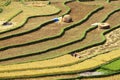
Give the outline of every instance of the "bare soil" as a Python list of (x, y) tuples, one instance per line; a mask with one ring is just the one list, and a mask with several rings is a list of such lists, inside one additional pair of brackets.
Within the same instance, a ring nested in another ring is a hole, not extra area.
[[(0, 35), (1, 38), (5, 36), (14, 35), (15, 34), (19, 34), (24, 32), (29, 31), (37, 27), (44, 22), (45, 22), (59, 16), (65, 13), (67, 9), (66, 8), (63, 4), (62, 2), (60, 3), (53, 3), (50, 5), (54, 5), (62, 10), (61, 11), (59, 14), (58, 14), (50, 16), (46, 16), (42, 17), (42, 16), (39, 17), (29, 18), (25, 25), (18, 29), (11, 32), (8, 32)], [(19, 19), (20, 19), (20, 18), (22, 15), (22, 13), (20, 14), (15, 18)], [(40, 29), (37, 31), (42, 31)], [(14, 39), (15, 35), (14, 37), (11, 38)], [(33, 33), (35, 33), (34, 31)], [(16, 36), (18, 37), (20, 36)], [(16, 19), (15, 20), (16, 22)], [(39, 35), (40, 35), (40, 34), (39, 33)], [(42, 35), (42, 34), (41, 33), (41, 35)], [(22, 36), (22, 35), (21, 34), (21, 36)], [(33, 37), (33, 36), (32, 35), (32, 37)], [(21, 39), (22, 39), (23, 38), (21, 38)], [(5, 41), (6, 41), (6, 40), (5, 39)], [(19, 39), (20, 39), (20, 38), (19, 38)]]
[[(62, 25), (55, 23), (54, 23), (52, 24), (47, 25), (36, 31), (31, 33), (20, 36), (14, 37), (9, 39), (3, 40), (0, 41), (0, 43), (1, 41), (0, 46), (3, 47), (11, 45), (20, 44), (28, 42), (37, 40), (52, 36), (53, 36), (60, 33), (61, 29), (62, 29), (67, 26), (73, 23), (67, 24), (60, 24)], [(70, 8), (74, 9), (71, 11), (75, 13), (71, 14), (71, 15), (73, 18), (74, 22), (78, 21), (78, 20), (83, 18), (85, 16), (80, 16), (82, 15), (83, 15), (89, 11), (89, 9), (86, 11), (84, 10), (88, 8), (90, 8), (86, 6), (84, 9), (80, 3), (75, 4), (80, 6), (77, 7), (81, 8), (79, 10), (75, 9), (77, 6), (73, 6)], [(37, 26), (39, 24), (40, 24), (40, 19), (44, 21), (44, 18), (46, 21), (46, 17), (42, 18), (34, 18), (36, 19), (32, 18), (33, 19), (27, 22), (33, 25), (31, 25), (32, 26)], [(25, 29), (28, 28), (29, 26), (26, 26), (26, 28), (24, 27), (23, 30), (27, 30)], [(38, 22), (38, 24), (35, 25), (35, 24), (32, 23), (34, 22)], [(78, 13), (79, 15), (79, 16), (73, 15), (75, 14)], [(82, 12), (83, 11), (84, 11), (86, 12)], [(15, 33), (14, 31), (13, 33)]]
[(80, 52), (79, 54), (81, 55), (85, 55), (86, 56), (91, 53), (101, 53), (115, 49), (120, 47), (120, 32), (119, 34), (120, 29), (119, 28), (115, 30), (106, 35), (105, 36), (107, 40), (105, 43), (105, 44), (95, 47), (88, 49), (85, 50)]
[[(86, 39), (81, 42), (74, 44), (73, 44), (69, 46), (63, 47), (59, 49), (52, 51), (49, 52), (45, 54), (33, 56), (28, 57), (24, 58), (17, 59), (9, 61), (11, 62), (14, 61), (12, 62), (16, 61), (20, 61), (20, 62), (28, 60), (28, 61), (31, 60), (40, 60), (38, 59), (49, 57), (49, 55), (52, 55), (50, 54), (54, 55), (61, 54), (59, 52), (65, 53), (63, 52), (69, 52), (69, 50), (72, 50), (77, 48), (81, 46), (82, 47), (86, 45), (92, 44), (90, 43), (93, 42), (93, 43), (96, 42), (101, 41), (101, 37), (97, 37), (101, 34), (101, 32), (105, 30), (99, 30), (98, 32), (98, 29), (96, 29), (94, 30), (87, 34), (87, 35)], [(111, 7), (107, 6), (106, 8), (105, 6), (105, 9), (100, 11), (91, 17), (88, 22), (87, 21), (84, 25), (83, 23), (80, 27), (82, 27), (82, 25), (83, 25), (84, 28), (85, 26), (86, 25), (87, 28), (91, 23), (95, 22), (93, 21), (97, 22), (95, 21), (101, 21), (102, 20), (105, 15), (105, 14), (102, 13), (111, 12), (112, 11)], [(118, 17), (119, 16), (118, 13), (113, 16), (109, 18), (108, 22), (112, 25), (113, 23), (113, 25), (117, 24), (119, 20), (115, 21), (116, 23), (111, 22), (112, 19), (116, 18), (116, 15)], [(90, 23), (88, 24), (86, 24), (86, 23)], [(99, 17), (102, 16), (103, 16), (103, 17)], [(69, 30), (70, 31), (73, 29)], [(90, 38), (93, 37), (95, 38)]]
[[(120, 28), (117, 29), (113, 31), (108, 34), (105, 35), (107, 40), (107, 42), (105, 44), (92, 48), (85, 50), (81, 52), (79, 52), (83, 54), (84, 51), (84, 54), (90, 52), (92, 50), (99, 50), (97, 48), (101, 49), (100, 52), (101, 51), (105, 51), (106, 49), (110, 50), (108, 49), (113, 49), (119, 47), (120, 47), (119, 45), (120, 43), (120, 35), (119, 31), (120, 33)], [(66, 75), (52, 76), (41, 77), (35, 78), (31, 78), (27, 79), (29, 78), (23, 79), (14, 79), (17, 80), (48, 80), (53, 79), (51, 80), (56, 79), (58, 79), (63, 78), (61, 79), (66, 78), (70, 78), (77, 77), (80, 75), (78, 74), (73, 74), (71, 75)], [(98, 79), (94, 78), (82, 79), (83, 80), (91, 80), (89, 79), (94, 80), (101, 80), (99, 79), (103, 80), (103, 79), (107, 80), (108, 78), (108, 80), (113, 79), (118, 80), (120, 78), (120, 74), (116, 74), (118, 75), (107, 76), (109, 77), (96, 78)], [(102, 46), (103, 47), (102, 50), (101, 48)], [(92, 53), (94, 53), (93, 51)]]
[[(66, 35), (64, 38), (64, 36), (61, 38), (56, 39), (52, 40), (50, 40), (46, 42), (39, 43), (27, 46), (17, 47), (19, 48), (8, 49), (12, 51), (10, 51), (7, 50), (5, 51), (9, 51), (7, 53), (9, 56), (9, 54), (13, 56), (14, 55), (15, 55), (20, 52), (20, 54), (23, 54), (27, 52), (30, 53), (28, 52), (33, 52), (38, 50), (42, 50), (48, 48), (52, 46), (54, 46), (59, 45), (64, 43), (62, 42), (66, 42), (70, 40), (74, 41), (72, 40), (75, 38), (79, 38), (79, 33), (80, 34), (82, 34), (82, 30), (80, 33), (79, 30), (76, 26), (75, 30), (72, 29), (71, 32), (73, 33), (68, 32), (64, 34)], [(46, 25), (49, 27), (51, 27), (46, 29), (41, 29), (41, 31), (39, 32), (37, 31), (33, 34), (37, 34), (35, 36), (33, 35), (26, 34), (26, 38), (24, 35), (25, 38), (21, 38), (23, 37), (22, 35), (20, 39), (19, 37), (15, 38), (11, 39), (13, 40), (8, 39), (7, 38), (8, 42), (6, 42), (2, 44), (1, 42), (1, 44), (5, 46), (7, 46), (6, 44), (10, 45), (10, 43), (9, 42), (11, 42), (11, 44), (14, 43), (18, 43), (23, 41), (24, 42), (31, 39), (36, 40), (35, 37), (39, 37), (38, 38), (40, 37), (40, 32), (43, 32), (45, 31), (47, 35), (48, 34), (52, 34), (52, 31), (54, 34), (54, 32), (58, 33), (56, 32), (60, 32), (61, 28), (63, 28), (67, 26), (72, 24), (73, 23), (67, 24), (68, 23), (64, 24), (61, 24), (61, 25), (57, 23), (52, 24)], [(78, 22), (77, 21), (82, 19), (91, 11), (97, 7), (95, 6), (89, 6), (83, 5), (77, 2), (74, 2), (72, 3), (69, 4), (69, 7), (70, 5), (72, 10), (70, 14), (73, 18), (74, 22)], [(77, 5), (78, 6), (78, 8), (74, 9)], [(27, 35), (32, 36), (28, 38)], [(76, 6), (73, 7), (72, 5), (76, 5)], [(86, 28), (83, 28), (84, 31)], [(68, 35), (69, 37), (67, 40)], [(81, 7), (85, 6), (84, 7), (84, 8)], [(58, 41), (59, 43), (59, 44), (57, 43)], [(88, 11), (85, 10), (87, 9)], [(51, 32), (49, 31), (52, 30)], [(1, 53), (3, 52), (2, 50)], [(44, 33), (43, 35), (45, 35)], [(77, 33), (78, 35), (76, 35)], [(75, 14), (77, 15), (74, 15)], [(20, 40), (17, 40), (18, 39)], [(14, 51), (13, 53), (12, 50), (13, 52)]]
[(119, 5), (120, 4), (120, 0), (111, 0), (110, 4), (109, 2), (108, 4), (107, 1), (105, 0), (101, 1), (103, 0), (98, 0), (94, 1), (88, 1), (80, 2), (84, 4), (95, 5), (109, 5), (107, 4), (111, 5), (111, 6), (115, 5)]

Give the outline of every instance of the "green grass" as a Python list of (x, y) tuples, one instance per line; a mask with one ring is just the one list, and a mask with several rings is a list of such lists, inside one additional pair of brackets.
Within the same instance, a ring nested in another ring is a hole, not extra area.
[(103, 72), (101, 73), (105, 74), (108, 73), (106, 74), (110, 73), (113, 73), (113, 71), (105, 69), (103, 69), (101, 68), (96, 71), (98, 72)]
[[(118, 57), (114, 59), (110, 59), (112, 60), (106, 62), (105, 60), (105, 62), (107, 63), (103, 64), (97, 68), (92, 70), (94, 72), (100, 72), (103, 74), (96, 76), (92, 75), (94, 76), (87, 76), (89, 77), (85, 76), (80, 76), (71, 78), (61, 79), (59, 80), (67, 80), (71, 79), (69, 80), (74, 79), (83, 79), (87, 78), (91, 80), (95, 78), (99, 78), (98, 79), (102, 77), (111, 76), (109, 75), (119, 74), (120, 72), (120, 59), (119, 55)], [(106, 54), (107, 56), (107, 53), (105, 53), (102, 55)], [(114, 51), (113, 49), (113, 53), (114, 55)], [(110, 53), (112, 52), (111, 50)], [(100, 60), (102, 60), (101, 58)], [(109, 53), (108, 54), (109, 56)], [(94, 58), (93, 57), (93, 59), (94, 59)]]
[(109, 3), (110, 3), (111, 0), (105, 0)]
[(119, 59), (117, 60), (116, 60), (110, 63), (100, 67), (103, 69), (106, 69), (115, 71), (119, 71), (120, 69), (120, 59)]
[[(113, 60), (109, 62), (108, 62), (105, 64), (99, 67), (96, 71), (97, 72), (102, 72), (103, 74), (97, 76), (87, 77), (88, 79), (97, 78), (99, 79), (99, 77), (111, 76), (115, 74), (119, 74), (120, 72), (120, 58), (118, 58)], [(84, 80), (84, 77), (83, 78)], [(85, 78), (86, 78), (86, 77), (85, 76)], [(61, 78), (61, 80), (62, 80), (62, 79)], [(63, 78), (63, 80), (64, 80), (64, 79)]]
[(1, 7), (0, 9), (0, 13), (2, 13), (3, 9)]

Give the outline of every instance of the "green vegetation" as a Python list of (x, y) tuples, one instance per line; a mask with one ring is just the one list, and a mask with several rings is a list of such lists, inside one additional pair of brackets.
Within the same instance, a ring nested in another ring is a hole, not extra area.
[(116, 60), (108, 64), (101, 66), (102, 69), (105, 69), (115, 71), (119, 71), (120, 69), (120, 59)]
[(0, 0), (0, 7), (4, 7), (10, 5), (11, 1), (12, 0)]
[[(120, 57), (115, 55), (119, 55), (119, 49), (115, 50), (99, 55), (94, 57), (90, 59), (92, 59), (98, 62), (98, 63), (102, 61), (103, 62), (107, 62), (103, 64), (99, 67), (94, 70), (94, 69), (90, 72), (94, 71), (92, 72), (99, 72), (103, 73), (99, 75), (85, 76), (80, 76), (72, 78), (59, 79), (62, 80), (66, 80), (77, 79), (81, 79), (85, 80), (83, 79), (92, 80), (93, 79), (94, 80), (94, 78), (98, 78), (99, 80), (99, 76), (101, 78), (102, 76), (104, 80), (104, 77), (108, 76), (109, 77), (111, 75), (120, 73), (120, 66), (119, 68), (120, 64), (119, 66), (120, 58)], [(109, 62), (108, 63), (107, 59), (110, 58)], [(117, 57), (114, 57), (115, 56)]]
[[(84, 61), (80, 63), (77, 63), (73, 65), (63, 67), (59, 67), (48, 69), (49, 68), (43, 69), (38, 70), (40, 69), (32, 69), (28, 70), (18, 71), (10, 72), (12, 71), (1, 73), (0, 74), (0, 78), (4, 78), (2, 79), (7, 78), (15, 78), (20, 77), (18, 78), (28, 77), (26, 78), (41, 76), (53, 75), (64, 74), (70, 74), (80, 72), (86, 70), (92, 69), (97, 67), (106, 63), (106, 61), (103, 62), (102, 59), (96, 60), (95, 59), (95, 58), (99, 58), (99, 54), (98, 56), (96, 56), (87, 60)], [(115, 51), (117, 55), (118, 54), (120, 50), (119, 48), (118, 50), (112, 51), (105, 54), (103, 54), (101, 55), (109, 56), (109, 57), (115, 53)], [(13, 68), (13, 69), (18, 67), (15, 66), (17, 65), (11, 65), (10, 67)], [(40, 66), (42, 65), (36, 64), (37, 67)], [(3, 70), (5, 66), (0, 66), (3, 67)], [(5, 70), (8, 69), (10, 68), (5, 68)], [(7, 67), (9, 67), (9, 66), (10, 65), (6, 66)], [(107, 58), (108, 57), (104, 58), (107, 59)], [(33, 62), (34, 66), (35, 64)], [(45, 64), (48, 65), (50, 64)], [(31, 66), (34, 67), (33, 65)], [(20, 65), (22, 65), (21, 63)], [(24, 63), (23, 65), (25, 65)], [(29, 66), (29, 63), (28, 64)]]
[(110, 3), (111, 0), (105, 0), (109, 3)]
[[(4, 34), (1, 34), (0, 38), (1, 40), (6, 39), (13, 37), (19, 36), (18, 37), (22, 35), (26, 34), (36, 31), (40, 32), (39, 31), (42, 27), (51, 23), (52, 23), (54, 22), (50, 19), (52, 19), (59, 16), (69, 13), (70, 11), (69, 7), (64, 4), (69, 3), (67, 2), (62, 2), (64, 3), (59, 3), (57, 6), (61, 9), (62, 6), (62, 12), (60, 12), (50, 15), (43, 16), (37, 17), (30, 17), (28, 20), (30, 21), (25, 23), (27, 24), (25, 24), (21, 25), (22, 28), (15, 30), (11, 32), (8, 32)], [(34, 18), (36, 20), (38, 21), (33, 21), (32, 19)], [(29, 25), (29, 28), (26, 29), (26, 25), (28, 27)], [(38, 20), (39, 18), (39, 22)]]
[[(6, 56), (10, 56), (7, 58), (1, 59), (3, 60), (7, 59), (16, 58), (19, 56), (20, 57), (21, 55), (21, 57), (30, 55), (34, 54), (38, 54), (43, 52), (43, 55), (42, 53), (39, 57), (40, 60), (45, 59), (56, 57), (69, 53), (74, 53), (74, 52), (83, 50), (87, 48), (101, 44), (103, 44), (105, 41), (106, 40), (103, 35), (105, 33), (103, 32), (97, 33), (96, 35), (90, 35), (94, 33), (94, 31), (92, 31), (89, 36), (86, 40), (89, 38), (89, 41), (90, 39), (91, 41), (91, 45), (89, 42), (87, 43), (83, 41), (83, 43), (81, 40), (77, 40), (81, 42), (77, 43), (76, 42), (78, 41), (71, 42), (76, 44), (72, 45), (72, 47), (70, 46), (67, 46), (65, 44), (65, 47), (61, 46), (63, 47), (59, 49), (55, 48), (46, 50), (44, 51), (40, 51), (42, 52), (38, 51), (37, 53), (34, 52), (30, 54), (30, 52), (33, 52), (32, 51), (33, 49), (31, 49), (31, 51), (29, 50), (29, 52), (27, 53), (22, 53), (21, 51), (22, 55), (18, 53), (18, 54), (16, 57), (17, 52), (16, 53), (14, 52), (11, 53), (15, 53), (15, 57), (12, 56), (14, 55), (9, 54), (11, 55), (4, 55)], [(109, 15), (108, 14), (106, 18), (106, 14), (105, 17), (103, 20), (104, 21), (110, 18), (107, 17), (111, 17), (110, 16), (111, 15), (115, 12), (120, 10), (118, 9), (115, 10), (109, 13)], [(97, 40), (96, 42), (97, 38), (96, 40), (95, 38), (95, 42), (93, 38), (92, 41), (91, 38), (91, 36), (98, 36), (98, 35), (102, 36), (98, 38), (98, 42)], [(109, 30), (108, 31), (112, 30), (117, 27), (120, 27), (118, 25), (114, 27)], [(84, 33), (83, 37), (81, 39), (85, 37), (84, 36), (87, 34), (85, 33)], [(27, 49), (25, 48), (21, 49), (25, 51), (24, 49)], [(41, 48), (37, 46), (39, 48), (36, 48), (36, 49)], [(9, 52), (10, 51), (4, 53), (4, 54)], [(62, 52), (60, 55), (59, 52)], [(35, 52), (36, 50), (34, 48), (34, 50)], [(88, 28), (88, 31), (85, 32), (88, 32), (89, 30)], [(70, 45), (72, 43), (68, 44)], [(16, 49), (18, 52), (19, 48), (18, 50)], [(52, 51), (49, 50), (53, 50), (54, 51)], [(94, 26), (93, 29), (95, 28)], [(47, 51), (51, 51), (50, 52), (49, 52)], [(59, 48), (59, 46), (57, 47)], [(73, 46), (75, 46), (74, 48)], [(77, 47), (76, 49), (76, 45)], [(80, 46), (81, 45), (83, 46)], [(45, 55), (44, 53), (45, 52)]]
[(3, 10), (2, 7), (1, 9), (0, 7), (0, 14)]
[[(118, 37), (119, 37), (117, 32), (113, 32), (113, 35), (110, 34), (106, 39), (105, 35), (110, 32), (120, 27), (120, 8), (116, 2), (120, 3), (120, 0), (116, 1), (108, 0), (99, 1), (95, 0), (91, 2), (87, 0), (77, 0), (71, 1), (67, 0), (0, 0), (0, 57), (0, 79), (14, 79), (18, 78), (22, 79), (27, 79), (39, 77), (43, 80), (46, 80), (47, 77), (53, 77), (57, 79), (63, 76), (63, 78), (68, 75), (69, 79), (64, 80), (77, 79), (84, 79), (98, 77), (102, 77), (106, 76), (120, 73), (120, 47), (118, 50)], [(52, 19), (54, 18), (68, 14), (72, 17), (73, 22), (68, 23), (60, 22), (56, 22)], [(102, 75), (83, 76), (79, 76), (79, 73), (86, 71), (91, 71), (89, 70), (93, 70), (96, 72), (102, 72)], [(101, 29), (100, 26), (92, 26), (93, 23), (97, 23), (99, 22), (103, 23), (106, 22), (110, 24), (110, 29)], [(102, 50), (106, 46), (107, 52), (103, 53), (106, 50)], [(73, 56), (75, 52), (77, 57)], [(104, 44), (106, 42), (104, 46), (99, 46)], [(7, 22), (5, 25), (2, 23)], [(100, 47), (92, 48), (96, 46)], [(85, 50), (85, 52), (81, 52)], [(74, 75), (73, 77), (72, 79), (72, 75)], [(91, 48), (88, 50), (86, 49)]]
[[(15, 58), (19, 56), (20, 57), (21, 56), (25, 56), (29, 55), (38, 54), (40, 53), (49, 51), (55, 49), (60, 48), (58, 47), (64, 47), (64, 46), (72, 44), (77, 42), (77, 41), (81, 41), (83, 38), (84, 40), (84, 38), (86, 35), (86, 33), (96, 28), (97, 27), (92, 27), (88, 28), (86, 25), (86, 31), (82, 32), (81, 35), (77, 35), (82, 37), (78, 37), (78, 40), (76, 41), (77, 40), (73, 41), (70, 42), (66, 43), (65, 43), (62, 45), (51, 48), (45, 50), (41, 49), (39, 49), (37, 48), (45, 48), (43, 47), (39, 47), (42, 45), (34, 47), (35, 48), (33, 51), (33, 49), (32, 49), (25, 53), (24, 51), (25, 51), (24, 49), (28, 49), (27, 48), (23, 48), (23, 49), (24, 50), (23, 53), (21, 54), (20, 55), (18, 51), (18, 55), (16, 55), (17, 53), (16, 51), (15, 56), (10, 54), (11, 55), (5, 55), (10, 57), (6, 58), (3, 59)], [(62, 52), (60, 55), (58, 50), (58, 53), (57, 50), (54, 50), (57, 52), (55, 52), (44, 54), (42, 54), (47, 56), (45, 56), (44, 57), (41, 55), (42, 57), (39, 59), (43, 59), (41, 58), (43, 57), (44, 60), (45, 57), (49, 58), (48, 57), (50, 58), (54, 56), (55, 57), (56, 56), (60, 56), (66, 54), (70, 52), (72, 52), (72, 50), (68, 51), (70, 50), (65, 50), (65, 48), (63, 48), (62, 51)], [(77, 23), (75, 23), (71, 25), (74, 26), (76, 24), (76, 25), (80, 23), (80, 24), (89, 18), (90, 16), (91, 15), (95, 12), (102, 8), (101, 5), (100, 7), (95, 9), (91, 12), (82, 20)], [(62, 29), (62, 34), (64, 32)], [(46, 44), (47, 48), (49, 45), (47, 46)], [(72, 48), (75, 49), (77, 48)], [(58, 45), (57, 43), (56, 45)], [(36, 49), (38, 49), (37, 50), (35, 50)], [(33, 52), (34, 51), (36, 52)]]

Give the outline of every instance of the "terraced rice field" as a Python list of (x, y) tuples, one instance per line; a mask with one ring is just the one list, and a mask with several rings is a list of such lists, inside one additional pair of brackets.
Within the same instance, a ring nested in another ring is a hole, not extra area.
[[(9, 31), (20, 28), (25, 22), (26, 22), (27, 18), (34, 16), (40, 16), (44, 15), (55, 14), (59, 12), (60, 10), (57, 8), (56, 8), (53, 6), (48, 5), (44, 7), (40, 8), (33, 7), (33, 8), (28, 7), (25, 5), (24, 5), (20, 2), (13, 2), (9, 4), (12, 4), (7, 7), (3, 7), (4, 9), (2, 14), (1, 12), (1, 16), (2, 16), (0, 20), (5, 21), (9, 21), (15, 23), (16, 23), (16, 25), (12, 27), (5, 28), (1, 30), (1, 33), (6, 33), (4, 32)], [(14, 15), (16, 15), (16, 12), (20, 10), (21, 11), (24, 11), (19, 14), (19, 15), (14, 18)], [(51, 10), (50, 11), (46, 9), (51, 8)], [(14, 7), (15, 6), (17, 7)]]
[[(110, 70), (111, 75), (113, 75), (116, 73), (119, 73), (119, 65), (110, 66), (112, 65), (112, 61), (114, 61), (120, 57), (120, 48), (119, 44), (120, 38), (119, 34), (120, 22), (120, 5), (117, 3), (120, 3), (120, 0), (113, 1), (111, 0), (110, 3), (104, 0), (102, 1), (97, 0), (93, 1), (83, 1), (79, 0), (73, 1), (60, 0), (62, 1), (54, 0), (34, 1), (20, 0), (22, 1), (9, 0), (3, 1), (1, 0), (0, 7), (2, 10), (0, 14), (0, 22), (1, 20), (0, 31), (0, 79), (31, 80), (37, 80), (60, 79), (64, 78), (69, 80), (70, 79), (80, 79), (87, 80), (86, 78), (79, 75), (82, 72), (88, 71), (90, 70), (102, 72), (108, 72), (104, 69)], [(62, 16), (66, 14), (69, 14), (72, 18), (74, 22), (66, 23), (62, 23), (56, 22), (52, 19)], [(90, 25), (97, 22), (106, 22), (110, 24), (110, 29), (101, 29), (96, 26), (92, 26)], [(32, 4), (34, 5), (35, 3), (44, 4), (45, 6), (36, 7), (31, 5), (29, 6), (26, 5)], [(12, 26), (2, 25), (2, 21), (7, 22), (12, 22)], [(71, 54), (78, 53), (81, 58), (76, 58)], [(120, 79), (116, 74), (116, 77), (114, 76), (113, 77), (115, 80)], [(114, 64), (120, 63), (119, 61), (113, 62), (113, 63)], [(106, 73), (101, 75), (103, 76), (110, 75)], [(109, 77), (104, 78), (107, 80)], [(100, 68), (97, 71), (96, 68)], [(97, 77), (94, 74), (93, 77)]]

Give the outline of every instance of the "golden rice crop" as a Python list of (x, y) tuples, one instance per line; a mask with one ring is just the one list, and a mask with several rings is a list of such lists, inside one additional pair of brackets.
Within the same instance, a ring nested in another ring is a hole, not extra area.
[(1, 20), (6, 20), (6, 19), (11, 17), (12, 16), (19, 10), (23, 10), (24, 15), (23, 16), (23, 17), (26, 16), (26, 18), (30, 16), (39, 15), (46, 15), (55, 13), (59, 11), (59, 9), (53, 6), (49, 5), (48, 5), (44, 7), (28, 7), (23, 5), (18, 2), (12, 2), (11, 5), (10, 5), (7, 7), (2, 8), (4, 9), (3, 13), (0, 14), (1, 16), (0, 15), (0, 20), (3, 19)]
[(12, 65), (0, 66), (0, 71), (5, 71), (3, 70), (7, 71), (12, 70), (17, 70), (27, 69), (31, 68), (29, 69), (34, 68), (41, 68), (54, 66), (58, 66), (68, 64), (73, 63), (77, 61), (79, 61), (79, 59), (77, 58), (75, 58), (70, 55), (66, 55), (56, 58), (43, 61), (32, 62), (30, 63), (16, 64)]
[(116, 58), (120, 57), (120, 49), (118, 50), (114, 50), (110, 52), (103, 54), (100, 55), (93, 58), (94, 60), (101, 61), (109, 61)]
[[(0, 14), (1, 16), (0, 17), (0, 21), (3, 20), (1, 21), (6, 21), (16, 14), (18, 12), (22, 10), (23, 12), (12, 19), (11, 22), (15, 22), (18, 23), (14, 26), (18, 26), (24, 23), (28, 17), (33, 16), (35, 16), (40, 15), (38, 16), (43, 15), (47, 15), (56, 13), (60, 11), (61, 10), (55, 7), (50, 5), (46, 5), (45, 7), (29, 7), (24, 5), (19, 2), (12, 2), (11, 5), (8, 6), (3, 8), (4, 9), (2, 13)], [(3, 30), (0, 32), (5, 31), (7, 30)], [(12, 28), (14, 28), (13, 26)]]
[(0, 77), (2, 78), (6, 77), (5, 78), (9, 77), (13, 77), (28, 76), (36, 75), (40, 74), (38, 75), (50, 74), (54, 74), (67, 72), (76, 71), (85, 70), (91, 68), (93, 68), (103, 63), (104, 62), (99, 63), (101, 62), (98, 63), (97, 61), (90, 59), (89, 59), (85, 61), (78, 64), (77, 64), (70, 66), (58, 68), (47, 69), (37, 70), (29, 70), (23, 71), (9, 72), (4, 72), (0, 73)]
[(54, 6), (48, 5), (44, 7), (29, 7), (19, 3), (20, 2), (13, 2), (9, 7), (13, 8), (15, 5), (18, 9), (23, 10), (24, 14), (23, 16), (27, 16), (25, 17), (31, 16), (40, 15), (44, 15), (53, 14), (59, 11), (59, 9)]
[[(70, 55), (66, 55), (56, 58), (48, 60), (42, 61), (33, 62), (29, 63), (17, 64), (12, 65), (0, 66), (0, 71), (7, 71), (18, 70), (27, 69), (44, 68), (58, 66), (64, 65), (72, 63), (79, 61), (79, 59), (77, 58), (75, 58)], [(92, 62), (97, 61), (96, 65), (97, 64), (100, 64), (105, 62), (111, 60), (120, 56), (120, 54), (118, 54), (120, 50), (114, 50), (116, 51), (111, 51), (111, 52), (99, 55), (90, 59), (88, 60), (90, 61), (87, 60), (83, 62), (88, 64), (88, 66), (84, 66), (85, 64), (82, 63), (82, 66), (87, 67), (89, 67)], [(79, 68), (81, 67), (77, 66), (79, 67), (77, 68), (77, 67), (72, 68), (75, 70), (76, 68), (78, 69)], [(78, 65), (80, 64), (81, 63), (77, 64)], [(90, 64), (88, 63), (91, 62)], [(95, 63), (94, 64), (95, 66)]]
[(0, 14), (1, 16), (0, 15), (0, 20), (5, 21), (7, 20), (16, 14), (20, 11), (22, 11), (20, 9), (12, 8), (4, 8), (3, 12)]
[[(98, 59), (99, 60), (95, 60), (95, 58), (91, 58), (91, 59), (86, 60), (83, 62), (70, 66), (63, 67), (57, 68), (46, 69), (38, 70), (30, 70), (22, 71), (8, 72), (0, 73), (0, 77), (14, 77), (18, 76), (16, 77), (25, 76), (30, 76), (40, 74), (38, 75), (51, 74), (64, 73), (74, 71), (80, 71), (85, 70), (96, 67), (102, 64), (106, 63), (106, 60), (105, 62)], [(115, 54), (119, 53), (120, 50), (116, 50), (116, 51), (109, 52), (105, 54), (101, 54), (104, 55), (108, 56), (106, 55), (110, 56), (109, 55), (113, 56), (110, 54), (114, 53), (112, 54), (117, 53)], [(65, 59), (68, 61), (70, 60)], [(97, 58), (99, 56), (98, 54)]]

